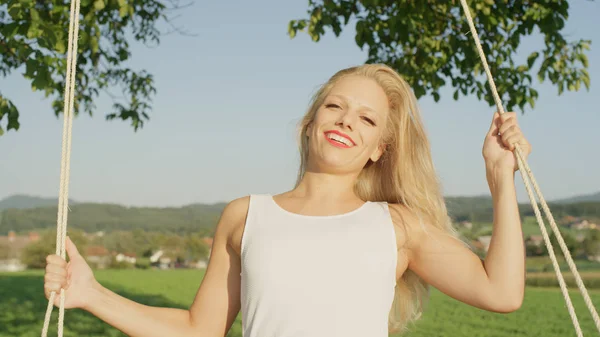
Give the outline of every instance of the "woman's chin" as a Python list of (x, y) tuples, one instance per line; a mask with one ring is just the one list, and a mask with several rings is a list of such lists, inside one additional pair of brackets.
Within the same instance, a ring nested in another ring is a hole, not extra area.
[(346, 173), (350, 171), (353, 171), (353, 167), (356, 166), (355, 170), (356, 169), (360, 170), (360, 167), (357, 166), (356, 163), (349, 158), (343, 157), (331, 156), (327, 158), (321, 158), (318, 162), (318, 166), (321, 171), (328, 172), (335, 172)]

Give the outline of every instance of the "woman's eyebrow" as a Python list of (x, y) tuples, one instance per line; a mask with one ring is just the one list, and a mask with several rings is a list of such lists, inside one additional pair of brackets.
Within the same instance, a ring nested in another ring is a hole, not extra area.
[[(371, 112), (377, 114), (377, 111), (374, 109), (368, 106), (369, 105), (360, 104), (360, 108)], [(329, 97), (336, 97), (341, 99), (346, 102), (350, 101), (349, 100), (346, 96), (338, 94), (333, 94), (328, 96)]]

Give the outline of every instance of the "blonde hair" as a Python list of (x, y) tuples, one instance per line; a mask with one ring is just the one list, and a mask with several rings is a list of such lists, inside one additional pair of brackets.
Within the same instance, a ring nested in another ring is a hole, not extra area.
[[(407, 82), (395, 71), (386, 65), (374, 64), (367, 64), (341, 70), (332, 76), (313, 96), (308, 110), (299, 125), (300, 166), (296, 184), (297, 187), (305, 173), (308, 159), (308, 139), (306, 135), (307, 128), (314, 119), (318, 110), (333, 87), (339, 80), (347, 76), (363, 76), (376, 81), (383, 89), (387, 95), (390, 112), (382, 138), (386, 148), (380, 159), (375, 162), (369, 160), (359, 175), (355, 187), (356, 194), (364, 200), (402, 204), (421, 220), (441, 229), (450, 235), (456, 237), (458, 232), (453, 228), (449, 218), (439, 182), (432, 161), (429, 141), (420, 116), (415, 96)], [(394, 332), (407, 330), (408, 324), (420, 318), (429, 296), (429, 286), (412, 271), (407, 270), (397, 284), (395, 290), (394, 302), (389, 317), (389, 329)]]

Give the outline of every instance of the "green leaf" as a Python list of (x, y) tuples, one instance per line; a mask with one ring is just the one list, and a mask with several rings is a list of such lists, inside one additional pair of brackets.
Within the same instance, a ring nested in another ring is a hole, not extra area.
[(10, 129), (17, 130), (20, 128), (20, 124), (18, 120), (18, 114), (14, 117), (9, 114), (8, 118), (7, 131), (12, 130)]
[(531, 53), (527, 59), (527, 64), (529, 68), (530, 69), (531, 69), (533, 65), (539, 56), (539, 53), (537, 52), (533, 52), (532, 55)]
[(425, 93), (425, 89), (420, 85), (415, 85), (413, 91), (414, 89), (415, 96), (418, 98), (422, 97)]
[(35, 74), (38, 64), (36, 60), (31, 58), (26, 61), (26, 66), (25, 77), (29, 78), (33, 78)]
[(9, 15), (14, 19), (21, 19), (22, 13), (22, 7), (20, 3), (15, 1), (10, 5), (9, 4), (8, 11)]
[(93, 37), (90, 37), (90, 45), (92, 53), (97, 54), (99, 50), (99, 44), (98, 40), (95, 36), (91, 36)]
[(90, 36), (88, 32), (84, 30), (83, 29), (80, 33), (79, 31), (79, 40), (78, 45), (81, 47), (86, 48), (86, 46), (89, 42), (89, 40)]
[[(5, 114), (7, 116), (8, 122), (7, 127), (7, 131), (12, 129), (17, 130), (19, 129), (20, 125), (18, 121), (19, 116), (19, 112), (9, 99), (3, 98), (0, 94), (0, 122)], [(3, 129), (0, 126), (0, 135), (3, 135), (4, 133)]]
[(40, 16), (38, 11), (34, 8), (30, 8), (30, 12), (31, 20), (34, 21), (38, 21), (40, 20)]
[(585, 49), (586, 50), (590, 50), (590, 42), (582, 42), (581, 44), (581, 48)]
[(293, 20), (288, 23), (288, 34), (292, 40), (296, 35), (295, 22), (294, 20)]
[(0, 35), (4, 35), (5, 38), (10, 40), (11, 39), (12, 39), (15, 34), (17, 34), (19, 27), (18, 22), (13, 22), (0, 26)]
[(40, 41), (40, 45), (42, 45), (42, 43), (45, 48), (54, 50), (56, 49), (57, 39), (58, 41), (57, 36), (54, 30), (53, 31), (52, 27), (45, 26), (40, 27), (42, 28), (43, 38), (39, 39)]
[(528, 96), (527, 98), (527, 102), (528, 102), (532, 109), (535, 108), (535, 100), (532, 96)]
[(563, 82), (559, 82), (558, 85), (558, 94), (561, 95), (564, 90), (564, 84)]
[(29, 39), (33, 39), (38, 37), (41, 35), (41, 31), (39, 28), (39, 27), (35, 21), (33, 22), (32, 22), (27, 31), (26, 37)]
[(130, 8), (126, 5), (119, 7), (119, 15), (122, 19), (123, 18), (128, 15), (129, 9)]
[(54, 47), (54, 48), (58, 53), (63, 54), (66, 52), (66, 47), (65, 43), (63, 39), (57, 39), (55, 44)]
[(44, 66), (42, 66), (37, 69), (37, 74), (32, 83), (32, 89), (33, 91), (42, 90), (46, 88), (48, 84), (48, 80), (49, 76), (48, 69)]
[(583, 67), (587, 68), (589, 66), (588, 59), (586, 55), (582, 53), (576, 55), (577, 59), (582, 63)]
[(104, 0), (95, 0), (94, 3), (94, 7), (96, 11), (99, 11), (105, 8), (105, 4)]
[(582, 80), (584, 84), (585, 85), (587, 90), (589, 90), (590, 84), (590, 78), (588, 73), (586, 72), (588, 71), (584, 71), (583, 75), (582, 76)]

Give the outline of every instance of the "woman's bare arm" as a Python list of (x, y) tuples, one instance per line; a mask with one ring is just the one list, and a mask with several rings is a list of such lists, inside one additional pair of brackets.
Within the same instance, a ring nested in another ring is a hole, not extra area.
[(522, 305), (525, 283), (525, 253), (521, 225), (513, 180), (514, 176), (509, 172), (490, 178), (494, 211), (493, 231), (490, 246), (486, 257), (483, 261), (457, 238), (452, 238), (443, 231), (425, 223), (425, 230), (417, 225), (417, 220), (410, 215), (406, 216), (415, 239), (409, 250), (409, 267), (427, 282), (446, 294), (467, 304), (486, 310), (496, 312), (511, 312), (516, 310)]
[(103, 287), (96, 282), (88, 300), (83, 308), (99, 318), (130, 336), (158, 337), (169, 336), (224, 337), (227, 333), (240, 309), (240, 258), (237, 252), (231, 247), (231, 234), (245, 221), (249, 200), (245, 197), (233, 201), (226, 206), (217, 226), (210, 259), (205, 276), (202, 281), (194, 301), (189, 310), (153, 307), (137, 303), (121, 296)]

